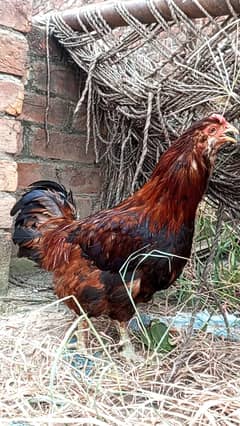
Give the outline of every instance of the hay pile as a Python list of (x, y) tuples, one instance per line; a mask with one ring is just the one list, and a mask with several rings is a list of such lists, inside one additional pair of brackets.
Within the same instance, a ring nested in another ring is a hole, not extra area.
[(201, 332), (183, 346), (179, 343), (176, 350), (165, 356), (146, 355), (145, 365), (128, 363), (121, 359), (117, 351), (117, 336), (109, 337), (113, 331), (105, 329), (106, 320), (94, 322), (100, 337), (106, 338), (106, 353), (98, 357), (92, 356), (101, 349), (95, 336), (90, 337), (88, 355), (88, 364), (80, 368), (66, 353), (66, 341), (72, 329), (73, 315), (60, 306), (60, 311), (55, 302), (37, 309), (19, 313), (3, 315), (0, 322), (0, 367), (1, 371), (0, 400), (1, 425), (14, 425), (13, 421), (22, 421), (32, 426), (59, 425), (66, 424), (108, 426), (149, 426), (212, 425), (221, 426), (239, 425), (240, 411), (240, 400), (239, 396), (240, 382), (239, 374), (240, 362), (239, 357), (240, 343), (231, 343), (214, 340), (211, 336)]

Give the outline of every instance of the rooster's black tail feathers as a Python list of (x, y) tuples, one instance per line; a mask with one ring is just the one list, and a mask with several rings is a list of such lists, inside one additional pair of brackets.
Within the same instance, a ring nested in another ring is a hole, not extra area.
[(19, 245), (18, 257), (26, 257), (38, 262), (39, 258), (38, 244), (44, 231), (44, 227), (43, 225), (51, 219), (58, 218), (62, 218), (72, 220), (76, 219), (76, 207), (70, 190), (68, 193), (64, 186), (52, 181), (42, 180), (31, 184), (23, 195), (14, 206), (11, 211), (11, 215), (13, 216), (17, 214), (15, 224), (13, 239), (14, 243)]

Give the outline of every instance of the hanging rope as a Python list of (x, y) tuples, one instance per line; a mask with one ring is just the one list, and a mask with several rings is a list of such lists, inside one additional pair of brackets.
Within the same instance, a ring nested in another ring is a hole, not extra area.
[[(88, 115), (88, 144), (93, 140), (97, 161), (101, 163), (105, 179), (101, 202), (103, 206), (109, 206), (119, 201), (134, 191), (148, 179), (160, 155), (178, 135), (194, 121), (214, 112), (222, 113), (239, 128), (240, 104), (240, 77), (239, 18), (228, 0), (229, 17), (214, 18), (203, 8), (198, 0), (193, 0), (205, 18), (192, 21), (177, 5), (173, 0), (166, 0), (173, 19), (166, 20), (157, 8), (153, 0), (148, 0), (148, 8), (155, 20), (155, 24), (145, 25), (141, 23), (119, 2), (115, 6), (122, 19), (128, 23), (129, 27), (112, 30), (99, 11), (93, 8), (78, 16), (78, 20), (83, 32), (79, 33), (66, 24), (60, 14), (51, 15), (49, 26), (51, 33), (67, 50), (73, 59), (88, 75), (85, 87), (76, 109), (86, 100)], [(235, 216), (240, 214), (240, 147), (225, 147), (218, 157), (216, 168), (210, 182), (207, 194), (209, 200), (217, 204), (221, 201)], [(89, 25), (93, 28), (93, 32), (88, 32)]]

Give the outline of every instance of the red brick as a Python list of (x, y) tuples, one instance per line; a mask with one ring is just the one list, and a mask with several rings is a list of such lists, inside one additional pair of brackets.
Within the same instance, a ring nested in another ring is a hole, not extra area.
[(75, 168), (67, 167), (63, 170), (62, 174), (62, 178), (64, 182), (66, 182), (67, 186), (73, 190), (76, 194), (80, 194), (84, 193), (88, 194), (95, 193), (99, 192), (101, 184), (100, 173), (99, 169), (95, 168), (81, 167), (79, 166)]
[(80, 108), (78, 112), (77, 113), (73, 115), (72, 126), (73, 129), (85, 132), (87, 131), (87, 107), (85, 103), (80, 107)]
[[(74, 131), (75, 130), (82, 132), (87, 132), (87, 107), (86, 103), (83, 103), (78, 111), (74, 114), (73, 113), (71, 127)], [(102, 136), (106, 138), (107, 140), (107, 129), (102, 126), (101, 131)], [(90, 116), (90, 120), (91, 122), (91, 118)]]
[(0, 160), (0, 191), (7, 191), (12, 192), (16, 190), (17, 186), (17, 165), (14, 161)]
[(10, 215), (10, 211), (16, 201), (15, 197), (14, 197), (9, 194), (0, 192), (0, 203), (1, 207), (0, 220), (0, 228), (2, 228), (6, 229), (11, 228), (12, 224), (12, 218)]
[(25, 33), (26, 32), (30, 31), (31, 27), (32, 7), (32, 0), (0, 0), (0, 24), (5, 26), (10, 27)]
[(21, 153), (22, 147), (22, 127), (20, 122), (13, 119), (10, 119), (0, 118), (0, 153), (17, 154)]
[(74, 200), (76, 204), (77, 210), (78, 218), (83, 218), (89, 216), (92, 212), (92, 199), (89, 197), (74, 196)]
[(1, 92), (0, 101), (0, 112), (5, 112), (11, 115), (16, 116), (20, 114), (22, 110), (23, 101), (24, 95), (24, 88), (22, 83), (16, 79), (12, 77), (13, 78), (0, 77), (0, 94)]
[[(45, 123), (45, 115), (47, 103), (47, 96), (42, 95), (38, 95), (34, 93), (27, 92), (24, 97), (23, 110), (20, 119), (32, 122), (41, 123)], [(60, 126), (62, 128), (68, 124), (69, 119), (72, 108), (71, 103), (61, 99), (57, 98), (50, 98), (50, 102), (48, 116), (48, 123), (53, 125)]]
[(57, 11), (70, 9), (68, 8), (80, 7), (85, 4), (92, 3), (92, 0), (51, 0), (45, 1), (39, 0), (35, 0), (33, 6), (34, 14), (43, 13), (48, 13), (46, 12), (57, 10)]
[[(50, 92), (69, 99), (77, 100), (79, 96), (79, 78), (77, 75), (76, 69), (68, 64), (50, 64)], [(32, 87), (38, 89), (46, 91), (47, 89), (47, 69), (45, 61), (43, 62), (38, 61), (32, 63), (30, 74), (30, 78)]]
[[(46, 58), (47, 49), (46, 48), (46, 32), (34, 26), (33, 27), (31, 31), (28, 35), (29, 51), (31, 55), (38, 56)], [(51, 59), (51, 60), (55, 57), (59, 58), (61, 50), (61, 48), (59, 44), (58, 46), (56, 39), (52, 38), (54, 37), (49, 36), (48, 40), (49, 50), (49, 55)]]
[(101, 184), (100, 173), (98, 168), (84, 167), (80, 167), (76, 165), (50, 163), (18, 162), (18, 188), (25, 188), (34, 181), (44, 179), (48, 179), (60, 182), (69, 189), (71, 188), (75, 194), (94, 194), (99, 192)]
[(56, 165), (48, 164), (33, 163), (29, 162), (23, 162), (25, 163), (18, 162), (18, 188), (23, 189), (35, 181), (43, 179), (48, 179), (57, 181), (56, 167), (58, 167)]
[(9, 31), (5, 31), (3, 29), (0, 33), (0, 72), (11, 74), (18, 76), (24, 76), (25, 72), (27, 57), (27, 49), (28, 47), (27, 42), (24, 36), (12, 33)]
[(87, 155), (86, 152), (86, 137), (79, 135), (60, 132), (53, 131), (49, 130), (49, 144), (46, 143), (46, 133), (43, 129), (35, 128), (31, 136), (30, 149), (31, 155), (39, 157), (46, 159), (50, 158), (55, 159), (70, 160), (82, 162), (87, 163), (93, 163), (95, 158), (93, 147), (93, 143), (91, 143)]

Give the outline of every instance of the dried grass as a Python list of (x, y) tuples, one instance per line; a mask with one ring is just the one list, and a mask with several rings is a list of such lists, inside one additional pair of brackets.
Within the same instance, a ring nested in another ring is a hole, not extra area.
[(146, 356), (146, 363), (126, 363), (119, 355), (114, 330), (106, 329), (107, 320), (96, 320), (92, 323), (97, 329), (98, 335), (106, 342), (105, 351), (99, 358), (92, 355), (101, 349), (94, 333), (89, 338), (88, 359), (94, 361), (90, 375), (86, 366), (82, 368), (76, 367), (66, 356), (66, 340), (73, 327), (72, 314), (56, 302), (36, 309), (25, 312), (3, 315), (1, 319), (0, 336), (0, 366), (1, 370), (0, 401), (1, 425), (9, 425), (11, 420), (25, 421), (32, 425), (60, 425), (65, 424), (111, 426), (135, 425), (142, 426), (154, 425), (158, 426), (197, 425), (240, 425), (240, 378), (239, 374), (240, 362), (239, 354), (240, 343), (233, 343), (216, 340), (202, 332), (192, 337), (184, 343), (179, 342), (177, 349), (166, 356), (156, 355)]

